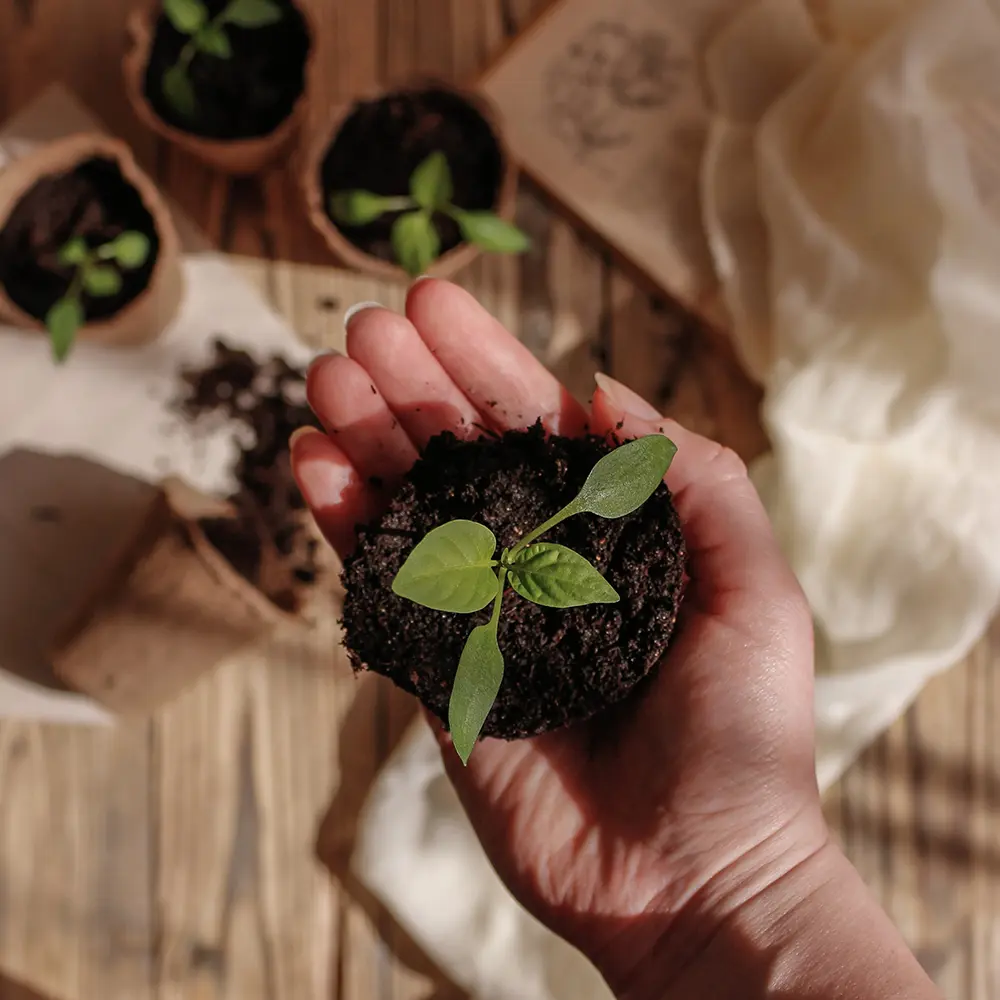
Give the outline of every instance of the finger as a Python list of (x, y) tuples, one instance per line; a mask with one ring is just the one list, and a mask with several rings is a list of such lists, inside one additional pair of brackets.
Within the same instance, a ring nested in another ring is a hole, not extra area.
[(404, 476), (417, 458), (417, 451), (364, 368), (355, 361), (340, 355), (330, 354), (317, 359), (310, 368), (307, 377), (307, 397), (312, 408), (337, 445), (362, 476), (373, 480), (376, 488), (391, 488)]
[(595, 377), (598, 385), (593, 398), (591, 420), (593, 432), (620, 440), (625, 440), (653, 433), (662, 433), (671, 439), (679, 450), (666, 476), (667, 484), (676, 497), (687, 485), (703, 464), (720, 450), (720, 446), (711, 440), (686, 429), (672, 419), (662, 416), (651, 404), (625, 385), (599, 372)]
[(414, 284), (408, 296), (406, 313), (423, 340), (456, 385), (493, 427), (500, 431), (530, 426), (540, 418), (551, 433), (574, 435), (583, 433), (587, 425), (586, 411), (539, 361), (466, 291), (445, 281), (427, 279)]
[(407, 318), (384, 308), (367, 308), (354, 314), (348, 324), (347, 339), (348, 354), (366, 370), (386, 403), (399, 420), (410, 439), (419, 448), (423, 448), (430, 438), (447, 429), (463, 439), (475, 438), (481, 433), (477, 427), (484, 420), (440, 364)]
[(596, 433), (614, 433), (625, 439), (656, 433), (666, 434), (679, 448), (665, 480), (672, 491), (688, 548), (692, 595), (706, 611), (717, 612), (739, 600), (759, 603), (762, 595), (779, 598), (800, 594), (798, 584), (778, 545), (765, 510), (740, 458), (733, 451), (687, 430), (674, 421), (660, 416), (653, 407), (626, 387), (604, 375), (599, 377), (592, 408), (592, 419)]
[(379, 498), (341, 449), (320, 431), (308, 427), (293, 435), (290, 445), (292, 469), (300, 489), (320, 530), (342, 559), (349, 555), (355, 544), (355, 525), (370, 521), (377, 515), (380, 505)]

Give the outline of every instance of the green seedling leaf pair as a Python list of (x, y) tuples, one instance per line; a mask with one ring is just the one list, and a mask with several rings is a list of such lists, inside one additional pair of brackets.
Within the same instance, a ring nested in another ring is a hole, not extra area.
[(125, 231), (112, 240), (92, 250), (82, 237), (74, 237), (61, 248), (58, 255), (59, 263), (64, 267), (73, 269), (73, 276), (67, 293), (53, 305), (47, 314), (45, 322), (49, 333), (55, 360), (60, 363), (67, 357), (77, 331), (84, 324), (83, 294), (96, 298), (114, 297), (122, 290), (122, 271), (131, 271), (143, 266), (148, 259), (151, 250), (149, 238), (140, 232)]
[(498, 542), (489, 527), (469, 520), (456, 520), (432, 529), (412, 550), (391, 584), (395, 594), (436, 611), (471, 614), (494, 603), (490, 623), (474, 628), (460, 658), (449, 706), (449, 726), (456, 752), (466, 764), (500, 689), (505, 664), (498, 642), (498, 626), (506, 583), (523, 598), (544, 607), (565, 608), (620, 601), (618, 593), (586, 558), (566, 546), (536, 541), (540, 536), (571, 516), (587, 513), (610, 519), (622, 518), (641, 507), (661, 483), (677, 450), (675, 444), (661, 435), (649, 435), (616, 448), (595, 465), (577, 496), (559, 512), (523, 537), (516, 545), (497, 554)]
[(200, 54), (227, 60), (233, 56), (231, 40), (225, 30), (227, 24), (250, 29), (263, 27), (279, 22), (283, 15), (282, 8), (272, 0), (231, 0), (216, 17), (211, 18), (208, 9), (201, 0), (163, 0), (163, 12), (176, 30), (190, 38), (183, 47), (176, 63), (166, 70), (162, 79), (162, 90), (166, 99), (183, 118), (191, 119), (197, 114), (197, 99), (190, 75), (190, 66), (194, 58)]
[(441, 252), (440, 238), (434, 223), (434, 213), (450, 216), (457, 224), (464, 240), (489, 252), (514, 254), (526, 251), (530, 245), (528, 237), (516, 227), (488, 211), (466, 211), (452, 204), (454, 193), (451, 173), (445, 154), (434, 151), (415, 169), (410, 179), (410, 193), (406, 196), (383, 196), (364, 190), (352, 190), (335, 193), (331, 196), (330, 209), (335, 222), (349, 226), (360, 226), (372, 223), (388, 212), (405, 212), (394, 221), (391, 237), (395, 258), (409, 275), (416, 277), (424, 273)]

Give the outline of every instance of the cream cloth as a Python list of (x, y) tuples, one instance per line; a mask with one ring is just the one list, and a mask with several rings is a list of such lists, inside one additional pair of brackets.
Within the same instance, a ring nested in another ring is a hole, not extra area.
[[(761, 0), (731, 23), (709, 51), (709, 76), (717, 111), (703, 173), (706, 226), (744, 361), (766, 386), (764, 417), (775, 449), (753, 470), (781, 540), (811, 603), (817, 626), (819, 777), (825, 788), (861, 749), (902, 712), (930, 677), (966, 656), (995, 614), (1000, 596), (1000, 273), (1000, 17), (985, 0), (937, 0), (914, 5), (882, 4), (883, 30), (873, 32), (881, 5), (833, 4), (830, 13), (851, 43), (823, 46), (793, 0)], [(769, 65), (775, 86), (747, 101), (734, 54)]]
[[(706, 54), (706, 75), (716, 114), (703, 163), (703, 219), (739, 350), (748, 368), (766, 386), (765, 417), (775, 450), (753, 470), (783, 544), (812, 603), (818, 634), (819, 780), (827, 788), (867, 742), (898, 717), (931, 676), (957, 662), (983, 633), (1000, 600), (1000, 134), (1000, 26), (997, 5), (980, 0), (834, 0), (811, 4), (815, 23), (798, 0), (749, 0), (744, 11), (715, 38)], [(445, 971), (476, 998), (492, 1000), (597, 1000), (610, 995), (586, 961), (524, 914), (490, 870), (440, 767), (434, 742), (418, 727), (382, 773), (367, 804), (354, 861), (356, 872)]]

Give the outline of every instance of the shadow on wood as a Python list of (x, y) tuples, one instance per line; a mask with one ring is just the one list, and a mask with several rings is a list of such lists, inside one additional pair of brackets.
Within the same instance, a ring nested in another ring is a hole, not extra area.
[(10, 978), (0, 973), (0, 1000), (57, 1000), (54, 997), (40, 993), (23, 983)]
[[(887, 764), (881, 744), (863, 754), (855, 764), (855, 773), (878, 785), (879, 795), (863, 805), (850, 799), (841, 803), (839, 825), (845, 838), (884, 846), (892, 853), (897, 846), (908, 845), (922, 862), (931, 862), (957, 876), (977, 877), (984, 871), (1000, 874), (1000, 853), (991, 829), (985, 825), (970, 823), (972, 811), (983, 817), (994, 817), (1000, 812), (1000, 778), (995, 772), (951, 759), (912, 737), (905, 769)], [(900, 809), (899, 802), (909, 802)]]
[(619, 279), (612, 281), (611, 304), (605, 337), (609, 373), (655, 405), (660, 412), (687, 427), (732, 449), (748, 463), (770, 449), (760, 416), (762, 392), (743, 371), (728, 338), (670, 300), (647, 295)]
[[(316, 843), (317, 856), (347, 894), (366, 914), (386, 946), (398, 962), (432, 982), (432, 991), (424, 1000), (466, 1000), (467, 994), (438, 968), (380, 902), (357, 878), (350, 869), (362, 809), (378, 773), (417, 716), (417, 704), (412, 698), (380, 677), (368, 673), (360, 682), (359, 689), (341, 726), (339, 745), (341, 783), (322, 821)], [(335, 1000), (341, 975), (336, 969), (332, 978)]]

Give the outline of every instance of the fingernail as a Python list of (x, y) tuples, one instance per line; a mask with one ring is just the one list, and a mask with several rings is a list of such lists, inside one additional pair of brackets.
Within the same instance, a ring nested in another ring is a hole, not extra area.
[(374, 308), (382, 308), (381, 303), (373, 301), (363, 301), (350, 306), (346, 311), (344, 317), (344, 323), (345, 327), (349, 326), (350, 322), (360, 313), (366, 310)]
[(313, 460), (299, 463), (295, 469), (295, 478), (308, 505), (315, 510), (333, 506), (340, 502), (348, 491), (358, 487), (357, 475), (351, 467), (325, 460)]
[(598, 387), (610, 398), (611, 402), (625, 413), (642, 420), (657, 420), (662, 419), (662, 415), (650, 404), (631, 389), (614, 379), (602, 373), (596, 373), (595, 378)]
[(310, 435), (323, 433), (316, 428), (311, 426), (302, 426), (293, 431), (289, 438), (289, 449), (293, 448), (296, 442), (302, 438)]
[(419, 283), (426, 280), (430, 280), (433, 276), (429, 274), (425, 274), (414, 278), (411, 284), (411, 288), (415, 286)]
[(331, 348), (320, 352), (315, 355), (309, 363), (308, 368), (308, 377), (315, 370), (317, 366), (323, 363), (326, 359), (340, 357), (344, 357), (344, 353), (336, 349)]

